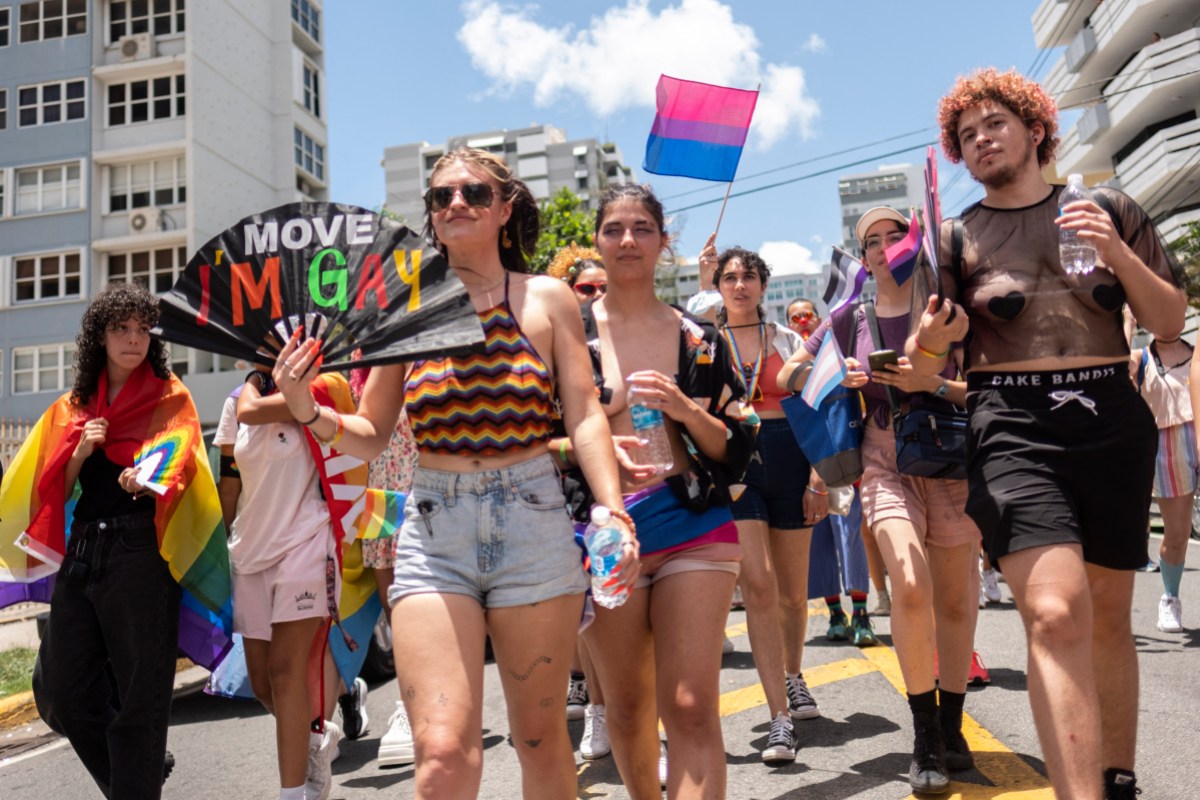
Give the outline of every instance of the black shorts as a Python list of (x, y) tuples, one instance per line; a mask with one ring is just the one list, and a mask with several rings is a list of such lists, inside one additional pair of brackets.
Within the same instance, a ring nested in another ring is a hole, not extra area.
[(813, 527), (805, 518), (803, 504), (805, 491), (810, 477), (810, 467), (786, 419), (763, 419), (756, 442), (756, 451), (749, 464), (743, 479), (745, 489), (731, 507), (734, 520), (757, 520), (766, 522), (771, 529), (792, 530)]
[(1133, 388), (1125, 363), (1052, 372), (990, 373), (972, 372), (968, 377), (969, 440), (967, 512), (980, 528), (992, 563), (1013, 552), (1053, 544), (1081, 544), (1085, 562), (1113, 569), (1138, 569), (1147, 563), (1149, 507), (1157, 445), (1157, 428), (1150, 409)]

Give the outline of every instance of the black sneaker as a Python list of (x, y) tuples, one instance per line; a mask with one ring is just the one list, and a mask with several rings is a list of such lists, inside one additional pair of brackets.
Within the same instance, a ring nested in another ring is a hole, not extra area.
[(762, 758), (765, 763), (772, 764), (794, 762), (798, 751), (798, 741), (793, 724), (788, 713), (782, 711), (772, 720), (769, 737), (766, 746), (762, 752)]
[(171, 751), (167, 750), (165, 753), (162, 779), (164, 784), (171, 774), (175, 766), (176, 761)]
[(915, 711), (913, 717), (915, 734), (913, 755), (910, 767), (909, 782), (914, 792), (941, 794), (948, 791), (950, 782), (946, 765), (946, 747), (943, 739), (940, 725), (935, 715)]
[(347, 692), (339, 697), (339, 705), (341, 710), (343, 735), (348, 739), (356, 740), (369, 731), (369, 719), (366, 706), (366, 701), (368, 690), (366, 683), (362, 678), (356, 678)]
[(1136, 776), (1132, 773), (1124, 770), (1110, 769), (1105, 771), (1105, 800), (1133, 800), (1143, 792), (1136, 786)]

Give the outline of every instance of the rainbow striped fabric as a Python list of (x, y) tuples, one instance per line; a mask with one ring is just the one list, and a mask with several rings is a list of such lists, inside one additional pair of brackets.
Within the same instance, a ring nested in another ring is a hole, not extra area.
[(371, 540), (392, 537), (403, 523), (406, 495), (400, 492), (371, 488), (367, 488), (365, 507), (359, 520), (358, 539)]
[(193, 432), (189, 429), (177, 427), (162, 433), (143, 446), (134, 456), (134, 465), (139, 471), (138, 480), (142, 485), (160, 495), (164, 494), (180, 474), (192, 449)]
[(495, 455), (513, 448), (527, 447), (550, 437), (552, 430), (554, 388), (549, 370), (520, 329), (505, 302), (479, 315), (486, 339), (482, 352), (415, 362), (407, 384), (406, 407), (415, 440), (421, 450), (456, 454)]
[(145, 361), (126, 382), (112, 403), (107, 403), (107, 377), (102, 373), (96, 392), (85, 408), (72, 405), (68, 394), (62, 396), (42, 415), (0, 483), (0, 581), (28, 585), (55, 573), (64, 557), (69, 521), (68, 488), (65, 484), (65, 466), (79, 441), (83, 426), (90, 419), (102, 417), (109, 422), (104, 449), (109, 460), (132, 467), (136, 453), (159, 436), (178, 434), (190, 442), (179, 470), (163, 495), (156, 498), (156, 522), (160, 553), (184, 591), (180, 611), (179, 646), (193, 661), (212, 670), (230, 649), (232, 629), (229, 563), (225, 532), (216, 488), (203, 445), (196, 411), (188, 391), (174, 375), (166, 380), (156, 377)]
[(648, 172), (717, 181), (732, 181), (735, 176), (756, 104), (759, 92), (718, 86), (661, 75), (656, 90), (656, 114), (648, 140), (643, 166)]

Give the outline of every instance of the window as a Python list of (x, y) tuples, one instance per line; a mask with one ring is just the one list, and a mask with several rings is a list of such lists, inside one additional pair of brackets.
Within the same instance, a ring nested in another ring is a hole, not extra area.
[(320, 118), (321, 114), (320, 103), (320, 74), (316, 67), (306, 61), (303, 66), (303, 106), (316, 117)]
[(292, 18), (315, 42), (320, 42), (319, 28), (320, 20), (320, 10), (308, 0), (292, 0), (291, 7)]
[(25, 127), (83, 119), (86, 113), (85, 88), (86, 84), (85, 80), (62, 81), (18, 87), (18, 127)]
[(189, 373), (189, 348), (181, 345), (163, 342), (167, 350), (169, 370), (178, 377), (186, 377)]
[(0, 47), (8, 46), (10, 44), (11, 26), (11, 12), (10, 8), (0, 8)]
[(0, 218), (2, 218), (4, 214), (5, 204), (5, 171), (0, 168)]
[(156, 293), (163, 293), (169, 291), (179, 276), (187, 262), (186, 247), (180, 246), (163, 248), (152, 251), (109, 254), (108, 259), (107, 282), (116, 282), (139, 283)]
[(12, 349), (12, 395), (51, 391), (62, 392), (74, 384), (74, 369), (73, 362), (76, 346), (71, 343), (34, 347)]
[(80, 296), (80, 256), (78, 252), (72, 252), (14, 258), (14, 302), (27, 302)]
[(185, 169), (184, 156), (109, 167), (109, 212), (119, 212), (141, 207), (173, 205), (186, 202)]
[(6, 129), (7, 125), (7, 89), (0, 88), (0, 130)]
[(108, 126), (115, 126), (180, 117), (185, 114), (185, 76), (181, 74), (108, 86)]
[(27, 43), (84, 34), (87, 32), (87, 0), (38, 0), (34, 2), (22, 2), (19, 7), (19, 43)]
[(155, 37), (185, 32), (185, 0), (114, 0), (110, 3), (109, 20), (109, 43), (113, 44), (119, 41), (124, 35), (151, 32)]
[(324, 182), (324, 147), (315, 141), (298, 127), (295, 127), (294, 134), (295, 164), (322, 182)]
[(81, 171), (80, 162), (64, 163), (16, 170), (15, 214), (31, 214), (81, 208)]

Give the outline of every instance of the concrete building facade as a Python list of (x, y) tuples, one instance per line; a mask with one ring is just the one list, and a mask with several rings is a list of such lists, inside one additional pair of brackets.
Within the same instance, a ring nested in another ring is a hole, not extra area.
[(621, 152), (614, 144), (601, 142), (593, 138), (568, 140), (566, 132), (550, 124), (514, 130), (503, 129), (453, 136), (443, 143), (433, 144), (424, 141), (385, 148), (382, 164), (385, 175), (387, 209), (396, 214), (412, 228), (421, 229), (424, 216), (424, 196), (432, 169), (442, 155), (462, 147), (480, 148), (500, 156), (529, 187), (535, 198), (540, 202), (567, 187), (582, 198), (587, 208), (594, 209), (601, 192), (606, 185), (628, 183), (634, 180), (633, 170), (624, 164)]
[(1066, 48), (1042, 82), (1063, 109), (1083, 108), (1082, 117), (1062, 134), (1055, 170), (1063, 181), (1069, 173), (1082, 173), (1090, 186), (1102, 182), (1126, 192), (1146, 210), (1169, 243), (1182, 235), (1188, 222), (1200, 221), (1200, 6), (1193, 0), (1107, 0), (1102, 3), (1043, 0), (1032, 15), (1035, 43), (1042, 48)]
[[(33, 419), (74, 382), (71, 361), (80, 317), (90, 298), (111, 280), (141, 281), (158, 293), (169, 289), (192, 253), (213, 236), (250, 213), (300, 199), (326, 200), (329, 182), (322, 6), (318, 0), (249, 3), (227, 0), (34, 0), (0, 5), (0, 417)], [(189, 384), (204, 422), (215, 422), (226, 394), (239, 378), (229, 359), (175, 347), (171, 365)]]

